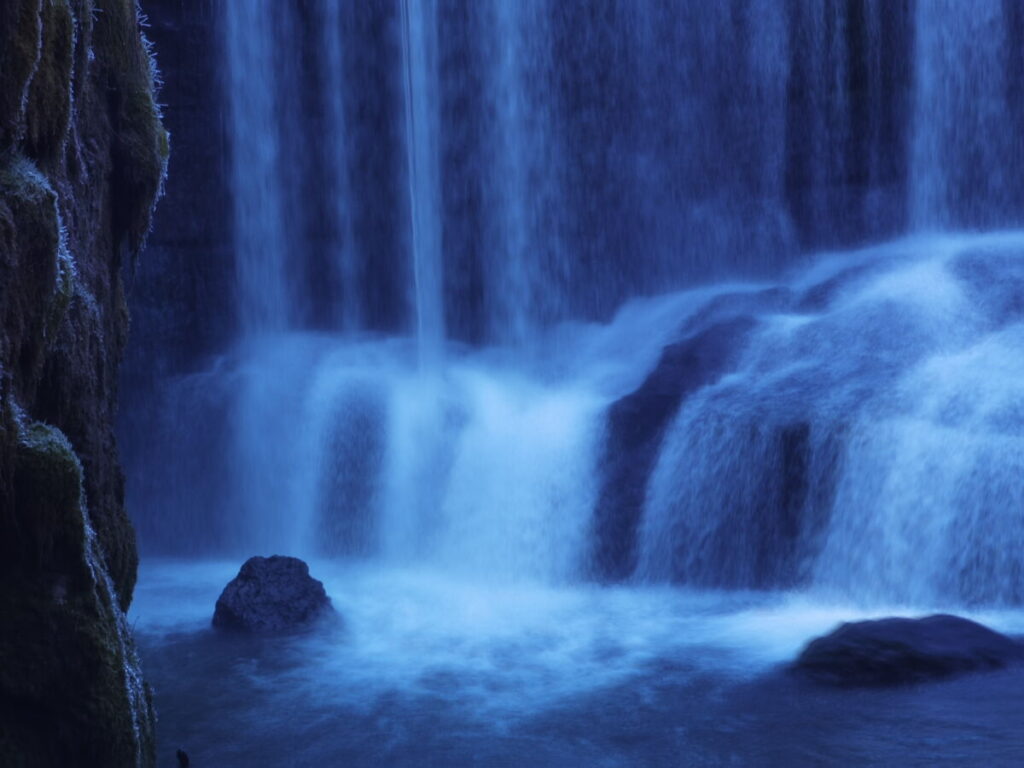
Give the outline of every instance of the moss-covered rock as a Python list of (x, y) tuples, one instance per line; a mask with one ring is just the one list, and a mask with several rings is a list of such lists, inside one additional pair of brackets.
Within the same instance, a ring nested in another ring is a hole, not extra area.
[(152, 759), (152, 716), (135, 669), (134, 648), (106, 578), (96, 564), (98, 557), (85, 512), (81, 464), (65, 436), (57, 428), (36, 422), (21, 425), (16, 450), (13, 516), (6, 524), (18, 532), (18, 547), (6, 538), (0, 568), (6, 589), (0, 590), (0, 615), (19, 626), (19, 632), (0, 632), (0, 765), (135, 765)]
[(131, 600), (137, 565), (134, 533), (124, 507), (124, 484), (114, 437), (118, 372), (128, 327), (123, 274), (144, 241), (166, 167), (167, 143), (154, 96), (156, 77), (134, 0), (5, 0), (0, 3), (0, 617), (0, 766), (152, 765), (152, 713), (124, 613)]
[(44, 167), (50, 167), (59, 162), (63, 153), (69, 128), (73, 94), (71, 85), (74, 59), (74, 21), (68, 0), (44, 0), (42, 7), (42, 30), (39, 62), (28, 89), (25, 118), (26, 126), (25, 147), (28, 154)]
[(60, 229), (56, 195), (49, 182), (29, 160), (19, 154), (9, 154), (5, 161), (0, 159), (0, 313), (9, 347), (4, 356), (17, 374), (16, 381), (33, 382), (38, 376), (47, 341), (44, 337), (51, 297), (57, 284)]
[(42, 38), (42, 27), (41, 0), (5, 0), (0, 6), (0, 152), (17, 143), (22, 134), (28, 88), (39, 61)]
[(58, 429), (39, 423), (33, 423), (21, 428), (15, 454), (14, 477), (15, 482), (12, 527), (17, 533), (17, 548), (3, 553), (8, 566), (14, 561), (21, 561), (21, 570), (28, 572), (53, 570), (55, 564), (84, 563), (84, 524), (82, 512), (82, 471), (80, 463), (65, 436)]
[(110, 84), (112, 122), (115, 140), (113, 151), (113, 170), (119, 195), (115, 202), (115, 227), (128, 238), (128, 245), (133, 253), (141, 249), (149, 230), (153, 208), (161, 192), (169, 154), (169, 137), (161, 121), (155, 95), (159, 80), (148, 41), (139, 33), (138, 20), (139, 12), (135, 0), (102, 0), (104, 13), (94, 30), (98, 63)]

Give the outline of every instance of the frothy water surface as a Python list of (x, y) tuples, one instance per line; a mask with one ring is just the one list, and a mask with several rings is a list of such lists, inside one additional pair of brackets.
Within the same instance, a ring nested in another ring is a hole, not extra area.
[[(846, 748), (887, 750), (902, 738), (942, 762), (927, 741), (928, 729), (994, 685), (1004, 707), (1024, 704), (1014, 672), (976, 676), (973, 683), (955, 682), (909, 691), (834, 694), (803, 690), (778, 672), (809, 638), (827, 631), (840, 621), (900, 612), (911, 615), (927, 612), (890, 606), (866, 611), (805, 594), (695, 591), (677, 588), (554, 587), (533, 583), (478, 583), (435, 571), (318, 561), (311, 572), (322, 579), (344, 623), (294, 638), (242, 638), (213, 634), (208, 625), (219, 589), (238, 571), (236, 563), (153, 561), (143, 564), (133, 617), (160, 711), (160, 736), (164, 751), (182, 744), (200, 765), (639, 765), (718, 764), (734, 755), (744, 764), (772, 764), (772, 750), (795, 759), (809, 742), (831, 752), (829, 762), (839, 764)], [(998, 757), (1000, 748), (1024, 742), (1011, 724), (1013, 709), (1004, 709), (995, 722), (976, 723), (974, 714), (957, 713), (953, 742), (963, 733), (977, 756)], [(1024, 632), (1024, 613), (1003, 611), (976, 617), (1003, 631)], [(914, 721), (915, 736), (891, 732), (895, 712)], [(836, 716), (849, 711), (846, 731), (833, 731)], [(871, 738), (851, 741), (851, 729), (866, 731)]]

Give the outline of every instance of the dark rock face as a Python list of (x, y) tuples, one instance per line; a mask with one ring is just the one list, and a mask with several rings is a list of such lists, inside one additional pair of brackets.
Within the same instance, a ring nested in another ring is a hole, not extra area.
[(252, 557), (244, 563), (238, 574), (225, 588), (217, 601), (212, 625), (219, 629), (259, 633), (275, 633), (304, 628), (332, 611), (331, 605), (321, 582), (310, 577), (307, 563), (294, 557), (274, 556), (268, 558)]
[(613, 404), (609, 410), (607, 436), (602, 463), (604, 480), (595, 515), (595, 566), (599, 579), (617, 580), (630, 576), (635, 566), (635, 542), (637, 526), (642, 512), (647, 481), (652, 470), (669, 421), (689, 394), (714, 381), (727, 370), (754, 324), (750, 317), (740, 317), (718, 322), (676, 343), (666, 346), (654, 370), (637, 390)]
[(996, 669), (1024, 660), (1024, 645), (984, 626), (956, 616), (940, 614), (920, 619), (895, 618), (845, 623), (831, 633), (810, 642), (795, 661), (792, 671), (817, 683), (844, 687), (897, 685), (930, 681), (968, 672)]
[(152, 711), (123, 613), (131, 601), (137, 566), (135, 536), (124, 507), (124, 485), (112, 426), (117, 409), (118, 369), (128, 330), (125, 284), (143, 244), (164, 174), (169, 144), (154, 101), (154, 72), (133, 0), (8, 0), (0, 4), (0, 617), (0, 765), (149, 765), (153, 763)]

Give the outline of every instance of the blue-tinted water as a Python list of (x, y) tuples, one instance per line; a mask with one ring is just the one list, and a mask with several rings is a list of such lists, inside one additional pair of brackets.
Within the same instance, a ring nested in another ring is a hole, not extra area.
[[(1021, 526), (1016, 516), (1022, 449), (1020, 364), (1022, 235), (1008, 233), (917, 239), (823, 258), (779, 282), (722, 285), (628, 304), (612, 323), (559, 326), (533, 348), (450, 349), (442, 367), (424, 372), (415, 344), (297, 334), (269, 336), (184, 386), (190, 405), (196, 385), (228, 411), (230, 451), (188, 442), (203, 436), (167, 411), (187, 450), (223, 463), (229, 491), (204, 499), (182, 473), (177, 498), (196, 502), (173, 520), (201, 539), (222, 526), (220, 549), (239, 553), (230, 561), (144, 559), (133, 615), (159, 712), (162, 748), (182, 745), (203, 765), (575, 765), (1012, 764), (1022, 756), (1020, 673), (1012, 671), (894, 692), (823, 692), (800, 687), (779, 672), (808, 640), (846, 619), (956, 609), (1008, 632), (1024, 632), (1020, 603)], [(738, 316), (756, 322), (739, 343), (731, 369), (690, 394), (669, 422), (634, 523), (635, 568), (615, 585), (593, 577), (602, 533), (594, 527), (608, 408), (642, 383), (665, 344)], [(326, 586), (344, 622), (292, 640), (216, 637), (208, 627), (214, 601), (245, 556), (275, 553), (305, 555)], [(797, 465), (786, 442), (795, 422), (800, 439)]]
[[(429, 570), (314, 562), (311, 571), (323, 581), (345, 624), (293, 638), (226, 637), (211, 632), (208, 620), (221, 586), (236, 573), (235, 562), (154, 561), (143, 564), (133, 617), (160, 716), (158, 730), (163, 764), (172, 765), (174, 749), (184, 747), (196, 765), (381, 766), (1016, 765), (1024, 754), (1024, 671), (999, 672), (898, 691), (824, 691), (799, 685), (779, 670), (807, 640), (843, 620), (882, 614), (893, 607), (866, 610), (808, 595), (697, 591), (675, 588), (619, 588), (486, 585)], [(998, 610), (977, 617), (1008, 632), (1024, 632), (1024, 613)]]
[[(1007, 229), (1023, 224), (1020, 80), (1024, 16), (1012, 2), (952, 0), (822, 2), (486, 0), (277, 3), (241, 0), (223, 5), (223, 65), (234, 239), (227, 294), (201, 309), (234, 330), (206, 359), (153, 366), (152, 396), (125, 436), (129, 496), (146, 555), (133, 614), (160, 718), (162, 760), (183, 746), (197, 765), (1014, 765), (1024, 760), (1022, 673), (1011, 671), (900, 691), (830, 692), (802, 688), (779, 671), (809, 638), (853, 617), (943, 609), (971, 612), (1006, 632), (1024, 630), (1024, 485), (1024, 233)], [(217, 594), (244, 558), (259, 552), (309, 557), (344, 622), (292, 639), (218, 638), (207, 625)]]

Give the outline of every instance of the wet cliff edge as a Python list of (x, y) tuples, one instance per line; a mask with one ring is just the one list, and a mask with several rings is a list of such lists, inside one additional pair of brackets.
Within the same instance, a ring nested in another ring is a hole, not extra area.
[(152, 706), (123, 613), (131, 602), (137, 567), (135, 536), (124, 506), (124, 482), (113, 429), (117, 409), (118, 369), (130, 326), (125, 295), (162, 186), (169, 144), (154, 98), (156, 75), (134, 0), (11, 0), (0, 5), (0, 616), (0, 765), (151, 765), (154, 759)]

